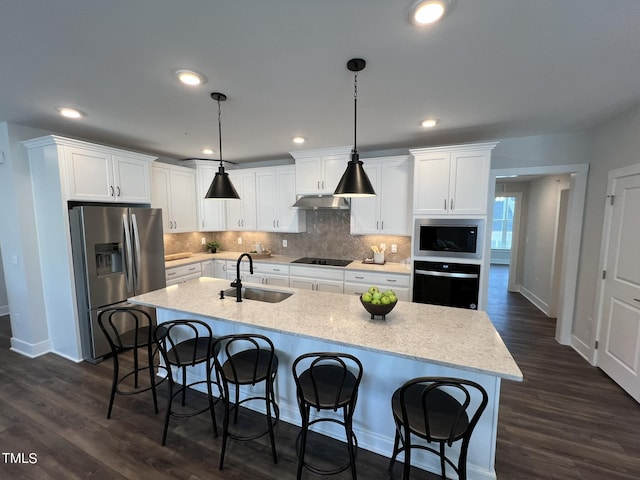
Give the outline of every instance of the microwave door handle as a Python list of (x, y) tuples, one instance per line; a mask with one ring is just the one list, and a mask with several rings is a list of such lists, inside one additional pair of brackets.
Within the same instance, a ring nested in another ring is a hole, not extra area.
[(131, 233), (127, 214), (123, 214), (122, 218), (125, 241), (125, 277), (127, 290), (130, 294), (133, 291), (132, 286), (133, 277), (132, 252)]
[(140, 275), (141, 267), (140, 263), (141, 261), (141, 256), (140, 239), (136, 215), (132, 213), (131, 217), (132, 219), (133, 233), (133, 237), (135, 249), (135, 264), (134, 275), (135, 273), (134, 282), (134, 287), (135, 289), (134, 294), (138, 294), (138, 277), (139, 273)]
[(421, 270), (419, 269), (414, 272), (418, 274), (430, 276), (445, 277), (449, 278), (472, 279), (477, 279), (479, 274), (465, 273), (459, 273), (445, 272), (433, 271)]

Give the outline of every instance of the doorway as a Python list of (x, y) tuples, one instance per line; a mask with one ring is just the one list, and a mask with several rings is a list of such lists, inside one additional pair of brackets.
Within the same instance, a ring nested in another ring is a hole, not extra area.
[[(588, 170), (588, 164), (567, 165), (497, 169), (491, 171), (490, 198), (496, 197), (496, 182), (499, 178), (535, 175), (542, 176), (569, 174), (569, 180), (566, 201), (566, 229), (559, 244), (547, 245), (543, 246), (550, 249), (543, 254), (556, 258), (561, 265), (557, 282), (560, 287), (554, 290), (561, 292), (557, 299), (556, 340), (562, 344), (570, 346), (578, 270), (578, 249), (569, 246), (581, 244), (583, 216)], [(518, 285), (526, 282), (520, 282), (520, 276), (526, 271), (538, 281), (545, 282), (550, 286), (554, 278), (545, 275), (542, 279), (537, 278), (536, 263), (522, 259), (523, 251), (514, 256), (512, 247), (509, 276), (515, 279), (511, 287), (517, 291)], [(523, 243), (530, 242), (532, 248), (537, 245), (535, 235), (538, 229), (532, 228), (529, 232), (529, 237), (521, 238), (518, 243), (521, 251)], [(485, 237), (485, 258), (491, 258), (491, 238), (492, 232), (488, 231)], [(484, 271), (482, 298), (488, 298), (489, 269)], [(490, 211), (489, 223), (493, 222), (493, 210)], [(526, 292), (520, 292), (526, 296)]]

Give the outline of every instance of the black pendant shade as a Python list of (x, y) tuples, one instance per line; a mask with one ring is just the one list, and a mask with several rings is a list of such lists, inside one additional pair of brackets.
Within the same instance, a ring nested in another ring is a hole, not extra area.
[(347, 167), (335, 191), (334, 195), (344, 197), (364, 197), (376, 195), (372, 185), (363, 167), (363, 162), (359, 160), (359, 154), (352, 150), (351, 159), (348, 163)]
[(347, 62), (347, 68), (354, 73), (354, 146), (351, 155), (351, 160), (348, 162), (347, 167), (334, 193), (334, 196), (345, 197), (367, 197), (376, 195), (372, 185), (363, 167), (363, 162), (360, 161), (356, 143), (357, 121), (357, 73), (365, 68), (366, 64), (364, 59), (352, 59)]
[(217, 101), (218, 105), (219, 148), (220, 160), (219, 169), (214, 178), (205, 196), (205, 199), (238, 199), (240, 198), (228, 175), (224, 170), (222, 155), (221, 113), (220, 102), (225, 101), (227, 98), (225, 94), (215, 92), (211, 94), (213, 100)]
[(213, 180), (205, 196), (206, 199), (238, 199), (240, 198), (229, 177), (228, 173), (224, 171), (224, 167), (221, 162), (218, 172), (215, 175)]

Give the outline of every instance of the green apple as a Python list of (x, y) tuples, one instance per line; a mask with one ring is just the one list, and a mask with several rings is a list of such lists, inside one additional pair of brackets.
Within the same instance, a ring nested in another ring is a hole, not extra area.
[(372, 296), (374, 300), (380, 300), (382, 296), (383, 295), (379, 292), (376, 292), (372, 294)]
[(373, 296), (369, 293), (367, 292), (362, 295), (362, 301), (366, 303), (371, 303), (373, 299)]
[(397, 301), (397, 297), (394, 293), (393, 295), (389, 295), (388, 297), (391, 303), (396, 303)]
[(385, 295), (389, 297), (396, 294), (395, 293), (393, 290), (389, 289), (385, 291), (384, 294)]
[(372, 294), (377, 293), (379, 292), (379, 288), (376, 286), (370, 286), (368, 290), (368, 293)]
[(388, 305), (391, 303), (392, 303), (389, 296), (385, 295), (383, 295), (380, 300), (380, 303), (384, 305)]
[(377, 299), (374, 298), (371, 303), (375, 305), (379, 305), (381, 304), (381, 300), (379, 298)]

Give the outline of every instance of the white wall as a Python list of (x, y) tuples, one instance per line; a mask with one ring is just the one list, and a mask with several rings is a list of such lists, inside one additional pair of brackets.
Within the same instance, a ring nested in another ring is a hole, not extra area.
[(561, 187), (569, 182), (567, 174), (560, 176), (546, 176), (529, 183), (527, 209), (527, 219), (524, 230), (524, 236), (523, 261), (520, 269), (522, 273), (521, 292), (542, 310), (547, 316), (551, 314), (553, 282), (556, 238)]
[(11, 124), (0, 123), (0, 151), (4, 152), (4, 162), (0, 164), (0, 237), (3, 262), (10, 313), (12, 336), (11, 341), (12, 349), (34, 357), (49, 350), (47, 319), (45, 308), (35, 221), (30, 173), (26, 151), (20, 142), (27, 139), (43, 135), (47, 132)]
[(8, 300), (8, 296), (7, 296), (5, 279), (4, 275), (4, 271), (2, 263), (1, 248), (0, 249), (0, 315), (8, 315), (9, 311)]
[(640, 163), (640, 104), (610, 119), (603, 119), (602, 126), (593, 132), (591, 146), (591, 164), (587, 191), (583, 241), (580, 247), (580, 265), (573, 333), (576, 342), (580, 342), (581, 352), (587, 356), (592, 353), (595, 340), (595, 328), (594, 324), (597, 280), (601, 273), (598, 269), (606, 198), (607, 176), (610, 170)]

